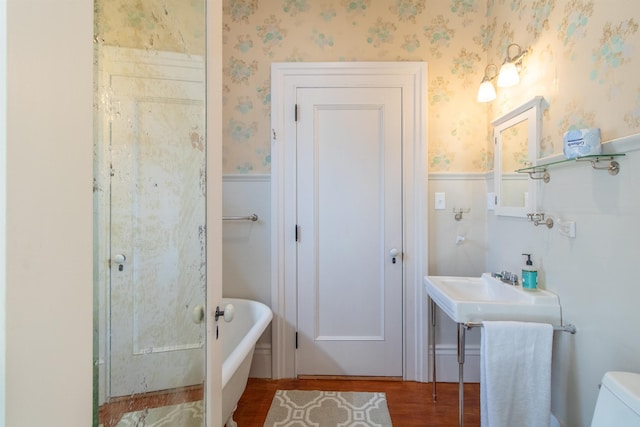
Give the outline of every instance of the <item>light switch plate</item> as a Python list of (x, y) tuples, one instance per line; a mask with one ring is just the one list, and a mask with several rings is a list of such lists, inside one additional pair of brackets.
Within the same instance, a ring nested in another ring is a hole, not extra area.
[(495, 210), (496, 199), (496, 195), (494, 192), (491, 192), (487, 193), (487, 209), (490, 210)]
[(434, 204), (435, 210), (444, 210), (446, 207), (446, 200), (445, 193), (443, 192), (435, 192), (434, 197)]

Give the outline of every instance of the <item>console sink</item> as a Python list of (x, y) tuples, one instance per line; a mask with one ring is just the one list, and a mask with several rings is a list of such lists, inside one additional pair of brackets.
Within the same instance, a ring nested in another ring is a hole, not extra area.
[(561, 309), (557, 295), (545, 290), (524, 290), (520, 285), (514, 286), (503, 282), (493, 277), (489, 273), (485, 273), (480, 277), (426, 276), (424, 282), (426, 291), (433, 301), (453, 320), (458, 323), (504, 320), (525, 321), (545, 323), (556, 325), (561, 325)]

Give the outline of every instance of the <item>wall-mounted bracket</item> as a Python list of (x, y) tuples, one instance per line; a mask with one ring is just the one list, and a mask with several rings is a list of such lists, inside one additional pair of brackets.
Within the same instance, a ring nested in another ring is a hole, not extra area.
[[(620, 167), (619, 163), (615, 160), (613, 156), (595, 156), (597, 157), (580, 158), (576, 158), (576, 161), (586, 161), (590, 162), (593, 169), (600, 170), (608, 170), (610, 175), (616, 175), (620, 172)], [(606, 162), (606, 160), (610, 162), (608, 166), (597, 166), (601, 162)]]
[(552, 218), (548, 217), (545, 220), (545, 214), (543, 213), (530, 213), (526, 215), (528, 216), (527, 217), (530, 222), (533, 222), (534, 226), (545, 225), (546, 225), (548, 229), (553, 228), (554, 223)]
[(457, 221), (460, 221), (463, 217), (463, 213), (468, 213), (470, 212), (470, 208), (453, 208), (454, 219)]
[(519, 172), (527, 173), (529, 175), (530, 179), (537, 180), (543, 180), (543, 182), (548, 183), (550, 180), (550, 175), (546, 168), (542, 167), (532, 167), (528, 170), (520, 170)]

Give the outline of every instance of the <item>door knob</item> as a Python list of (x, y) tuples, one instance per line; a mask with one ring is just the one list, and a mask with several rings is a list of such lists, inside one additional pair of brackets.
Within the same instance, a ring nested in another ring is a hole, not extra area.
[(118, 269), (119, 271), (123, 271), (125, 260), (126, 262), (126, 256), (123, 254), (116, 254), (115, 256), (114, 254), (113, 260), (117, 265), (118, 263)]
[(396, 258), (399, 254), (399, 253), (398, 249), (394, 248), (392, 248), (391, 250), (390, 248), (389, 255), (390, 255), (392, 259), (392, 263), (396, 264)]
[(205, 312), (204, 306), (200, 305), (198, 305), (193, 309), (192, 314), (192, 321), (197, 324), (200, 324), (204, 320)]
[(233, 305), (231, 304), (226, 304), (224, 308), (224, 310), (220, 310), (220, 307), (216, 307), (215, 316), (215, 321), (219, 321), (218, 320), (221, 315), (227, 323), (232, 321), (234, 317), (235, 309)]

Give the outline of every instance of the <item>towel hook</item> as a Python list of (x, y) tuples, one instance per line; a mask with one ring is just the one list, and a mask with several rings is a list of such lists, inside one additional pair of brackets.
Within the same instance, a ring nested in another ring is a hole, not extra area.
[(462, 220), (463, 216), (463, 213), (468, 213), (470, 212), (470, 208), (457, 208), (459, 209), (453, 208), (454, 219), (457, 221), (458, 221)]

